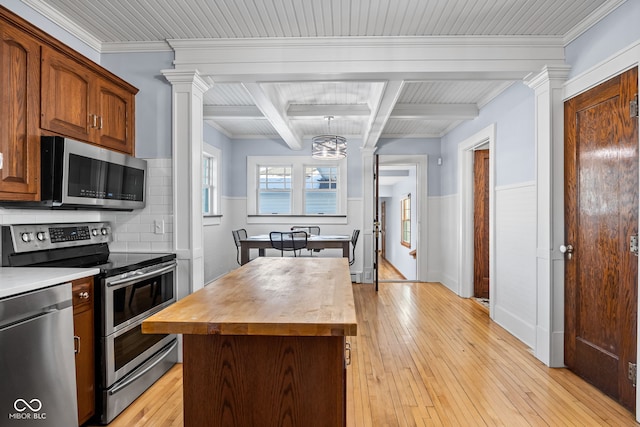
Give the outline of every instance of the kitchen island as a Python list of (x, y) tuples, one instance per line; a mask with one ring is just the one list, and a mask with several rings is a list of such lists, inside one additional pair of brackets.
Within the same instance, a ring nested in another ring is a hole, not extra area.
[(142, 328), (144, 333), (184, 333), (183, 357), (184, 426), (344, 426), (346, 422), (346, 357), (350, 356), (345, 349), (346, 337), (356, 335), (357, 324), (348, 262), (347, 258), (258, 258), (218, 279), (144, 321)]

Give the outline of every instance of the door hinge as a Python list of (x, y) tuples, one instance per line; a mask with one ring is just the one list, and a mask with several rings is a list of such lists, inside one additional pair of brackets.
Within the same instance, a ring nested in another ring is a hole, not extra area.
[(628, 378), (632, 383), (634, 387), (636, 387), (637, 373), (637, 365), (634, 363), (629, 362), (628, 365)]
[(639, 116), (638, 105), (638, 94), (636, 94), (632, 100), (630, 102), (630, 117), (632, 118), (637, 117)]
[(630, 252), (637, 256), (639, 255), (638, 237), (638, 233), (630, 236)]

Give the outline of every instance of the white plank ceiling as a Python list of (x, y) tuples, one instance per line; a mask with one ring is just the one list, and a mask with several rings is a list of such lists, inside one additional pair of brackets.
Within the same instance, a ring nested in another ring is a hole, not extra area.
[[(400, 40), (404, 43), (427, 41), (432, 44), (441, 39), (487, 42), (497, 46), (505, 40), (542, 40), (564, 46), (626, 0), (179, 0), (21, 0), (102, 52), (130, 51), (169, 49), (176, 46), (176, 41), (203, 40), (212, 44), (239, 40), (267, 42), (277, 58), (279, 46), (290, 40), (337, 40), (378, 41)], [(205, 95), (205, 120), (232, 139), (281, 136), (293, 149), (301, 146), (294, 140), (328, 132), (327, 115), (336, 117), (331, 122), (331, 132), (375, 144), (378, 138), (415, 138), (440, 137), (462, 122), (477, 117), (479, 109), (517, 80), (491, 70), (476, 79), (460, 75), (429, 77), (410, 68), (394, 70), (393, 83), (378, 76), (374, 79), (364, 78), (362, 72), (345, 72), (344, 68), (335, 75), (326, 72), (292, 74), (282, 81), (274, 77), (261, 81), (260, 76), (239, 73), (234, 80), (232, 71), (219, 80), (214, 72), (208, 75), (215, 84)], [(366, 48), (354, 56), (358, 60), (367, 55)]]

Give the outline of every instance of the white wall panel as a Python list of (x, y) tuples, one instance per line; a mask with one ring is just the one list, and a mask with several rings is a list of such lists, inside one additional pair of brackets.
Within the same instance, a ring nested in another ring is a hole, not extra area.
[(496, 188), (496, 277), (491, 279), (491, 289), (490, 293), (494, 310), (493, 315), (495, 321), (532, 348), (535, 344), (536, 301), (536, 188), (534, 183), (525, 183), (521, 185), (500, 187)]
[[(438, 253), (439, 255), (438, 263), (440, 268), (435, 267), (433, 270), (439, 275), (439, 281), (454, 292), (458, 293), (458, 223), (458, 194), (429, 198), (429, 205), (439, 206), (439, 221), (430, 221), (430, 236), (432, 228), (437, 227), (436, 235), (439, 235), (439, 239), (430, 239), (429, 246), (431, 254)], [(432, 271), (431, 267), (433, 263), (430, 260), (430, 273)]]

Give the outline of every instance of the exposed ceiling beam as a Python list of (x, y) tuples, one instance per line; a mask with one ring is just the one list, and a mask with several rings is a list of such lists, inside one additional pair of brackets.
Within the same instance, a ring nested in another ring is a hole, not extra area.
[(285, 109), (281, 105), (277, 105), (274, 98), (269, 96), (260, 84), (256, 83), (243, 83), (243, 85), (253, 99), (257, 107), (267, 119), (289, 147), (294, 150), (302, 150), (302, 139), (293, 129), (289, 124), (288, 118), (284, 114)]
[(287, 110), (287, 115), (292, 119), (300, 119), (298, 120), (323, 118), (327, 116), (332, 116), (335, 118), (358, 118), (370, 116), (371, 112), (367, 104), (325, 105), (291, 104)]
[(473, 104), (396, 104), (389, 118), (398, 119), (427, 120), (431, 119), (442, 120), (448, 119), (453, 120), (471, 120), (478, 117), (479, 111), (477, 105)]
[(363, 140), (363, 148), (374, 148), (379, 139), (402, 91), (405, 81), (397, 80), (386, 82), (379, 94), (379, 99), (368, 128), (365, 132)]
[(228, 119), (266, 119), (258, 107), (254, 106), (229, 106), (207, 105), (203, 105), (203, 115), (205, 120)]

